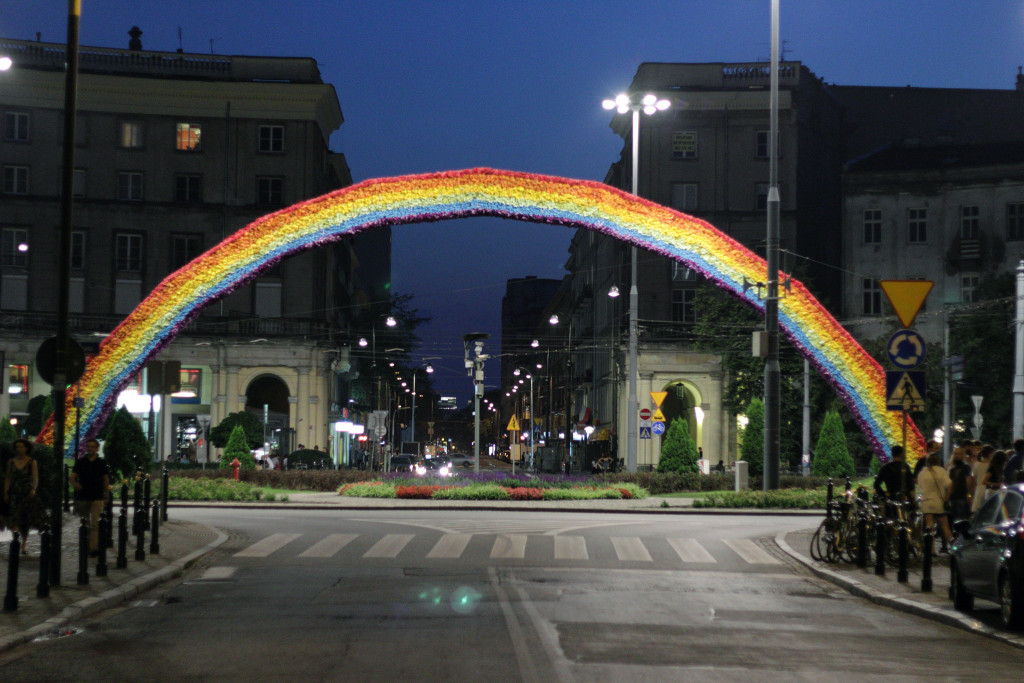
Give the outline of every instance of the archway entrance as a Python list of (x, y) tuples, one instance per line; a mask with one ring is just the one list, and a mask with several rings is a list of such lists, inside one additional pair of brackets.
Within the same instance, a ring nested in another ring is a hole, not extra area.
[[(81, 435), (93, 436), (109, 414), (123, 385), (206, 306), (252, 280), (287, 256), (382, 225), (400, 225), (484, 215), (595, 230), (673, 259), (699, 273), (758, 311), (764, 308), (756, 290), (746, 285), (762, 280), (767, 272), (764, 260), (706, 222), (596, 182), (487, 169), (468, 170), (366, 181), (261, 217), (166, 278), (106, 339), (79, 382), (78, 392), (84, 403)], [(899, 415), (886, 409), (885, 372), (800, 283), (792, 279), (790, 290), (779, 302), (779, 329), (836, 391), (879, 458), (887, 461), (891, 444), (902, 441)], [(911, 456), (924, 454), (924, 440), (914, 424), (909, 424), (907, 444)], [(52, 443), (52, 425), (39, 438)], [(67, 392), (69, 408), (76, 392)]]
[(265, 443), (269, 444), (270, 450), (284, 452), (292, 450), (293, 445), (289, 441), (289, 391), (285, 382), (275, 375), (266, 374), (259, 377), (250, 382), (246, 390), (245, 409), (255, 415), (265, 426)]
[(701, 399), (698, 391), (690, 385), (682, 381), (677, 381), (667, 384), (663, 389), (667, 394), (662, 404), (661, 409), (665, 416), (667, 425), (671, 425), (675, 419), (685, 419), (689, 434), (697, 447), (701, 448), (703, 444), (702, 423), (702, 414), (698, 414), (701, 404)]

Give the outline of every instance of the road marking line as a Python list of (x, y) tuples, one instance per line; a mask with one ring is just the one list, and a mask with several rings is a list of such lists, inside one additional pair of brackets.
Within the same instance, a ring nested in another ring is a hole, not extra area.
[(652, 558), (643, 544), (639, 537), (610, 537), (617, 556), (620, 561), (636, 561), (651, 562)]
[(490, 558), (513, 559), (524, 559), (527, 536), (519, 534), (503, 534), (496, 537), (490, 554)]
[(387, 534), (363, 555), (364, 558), (395, 558), (401, 551), (415, 536), (411, 534)]
[(587, 560), (589, 559), (584, 536), (554, 536), (554, 556), (555, 560)]
[(309, 557), (324, 558), (331, 557), (359, 536), (357, 534), (331, 534), (315, 544), (299, 555), (299, 557)]
[(233, 576), (237, 570), (237, 567), (231, 566), (214, 566), (206, 569), (198, 579), (199, 580), (220, 580), (227, 579)]
[(235, 557), (265, 557), (278, 550), (292, 541), (299, 538), (300, 534), (273, 534), (235, 554)]
[(667, 540), (679, 556), (683, 562), (692, 563), (716, 563), (715, 559), (696, 539), (688, 538), (668, 538)]
[(442, 536), (439, 540), (427, 555), (427, 558), (438, 559), (452, 559), (459, 558), (462, 554), (472, 538), (472, 534), (449, 534)]
[(732, 540), (725, 540), (724, 543), (739, 555), (742, 559), (751, 564), (780, 564), (782, 563), (751, 540), (745, 539), (734, 539)]
[(496, 595), (513, 648), (523, 683), (538, 683), (542, 680), (538, 675), (530, 653), (530, 649), (515, 614), (507, 593), (503, 587), (494, 567), (488, 567), (488, 573), (492, 587)]

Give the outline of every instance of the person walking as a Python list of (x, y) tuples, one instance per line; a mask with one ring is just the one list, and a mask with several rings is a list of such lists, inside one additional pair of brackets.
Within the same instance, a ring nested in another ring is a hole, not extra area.
[(973, 494), (971, 511), (972, 513), (978, 510), (987, 498), (986, 491), (986, 476), (988, 472), (989, 462), (995, 449), (990, 445), (985, 445), (977, 453), (977, 460), (973, 468), (973, 475), (975, 482), (975, 489)]
[(970, 467), (964, 460), (965, 453), (963, 448), (958, 447), (952, 452), (948, 474), (953, 486), (948, 497), (950, 522), (951, 526), (961, 519), (966, 519), (970, 516), (971, 508), (970, 502), (975, 486), (972, 472)]
[(1004, 482), (1008, 484), (1019, 483), (1024, 481), (1024, 439), (1018, 438), (1013, 443), (1013, 454), (1008, 460), (1004, 469), (1003, 478)]
[(89, 548), (90, 556), (98, 556), (99, 544), (99, 519), (110, 488), (109, 471), (105, 460), (99, 457), (100, 443), (95, 439), (89, 439), (86, 443), (86, 456), (76, 460), (70, 478), (71, 484), (75, 491), (74, 495), (76, 512), (80, 517), (86, 519), (89, 529)]
[(31, 527), (41, 529), (46, 523), (45, 510), (36, 494), (39, 482), (38, 462), (31, 457), (32, 445), (28, 440), (21, 438), (13, 442), (15, 454), (7, 464), (4, 486), (4, 502), (9, 505), (10, 515), (9, 519), (11, 530), (21, 533), (22, 553), (27, 555), (27, 540)]
[(951, 480), (942, 464), (941, 454), (932, 451), (927, 457), (926, 465), (918, 475), (917, 484), (922, 496), (920, 510), (924, 515), (925, 528), (933, 528), (937, 520), (943, 539), (943, 548), (946, 548), (951, 539), (951, 532), (946, 513), (945, 504), (950, 498), (953, 485)]

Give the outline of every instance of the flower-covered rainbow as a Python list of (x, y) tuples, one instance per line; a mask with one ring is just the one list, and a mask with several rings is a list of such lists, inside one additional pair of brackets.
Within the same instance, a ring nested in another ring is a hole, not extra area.
[[(407, 224), (477, 216), (493, 216), (595, 230), (684, 263), (756, 309), (764, 310), (755, 290), (744, 290), (744, 282), (763, 280), (767, 271), (764, 260), (705, 222), (600, 183), (488, 169), (469, 170), (370, 180), (300, 203), (258, 219), (164, 279), (102, 343), (98, 354), (89, 362), (78, 388), (84, 403), (80, 430), (83, 439), (96, 433), (115, 404), (119, 391), (150, 357), (171, 341), (204, 307), (244, 285), (287, 256), (379, 226)], [(840, 395), (877, 455), (886, 461), (891, 445), (902, 440), (900, 416), (886, 409), (884, 371), (798, 281), (793, 281), (789, 294), (779, 300), (779, 329)], [(912, 456), (925, 452), (921, 433), (910, 423), (907, 449)], [(50, 424), (39, 439), (53, 441)]]

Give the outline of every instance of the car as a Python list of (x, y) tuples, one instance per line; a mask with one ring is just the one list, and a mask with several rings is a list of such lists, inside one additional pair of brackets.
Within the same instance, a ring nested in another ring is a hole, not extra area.
[(470, 455), (458, 453), (454, 453), (448, 456), (454, 468), (455, 467), (472, 468), (474, 465), (474, 457)]
[(417, 461), (415, 456), (403, 454), (393, 456), (390, 461), (390, 467), (391, 471), (402, 472), (412, 471)]
[(973, 609), (974, 599), (979, 598), (999, 603), (1002, 622), (1007, 628), (1018, 629), (1024, 626), (1024, 516), (1024, 484), (1013, 484), (996, 492), (967, 520), (958, 521), (955, 525), (957, 535), (951, 546), (949, 595), (957, 610), (966, 611)]
[(417, 475), (422, 476), (427, 476), (448, 477), (451, 473), (451, 467), (449, 463), (446, 463), (436, 458), (419, 460), (415, 466), (414, 470)]

